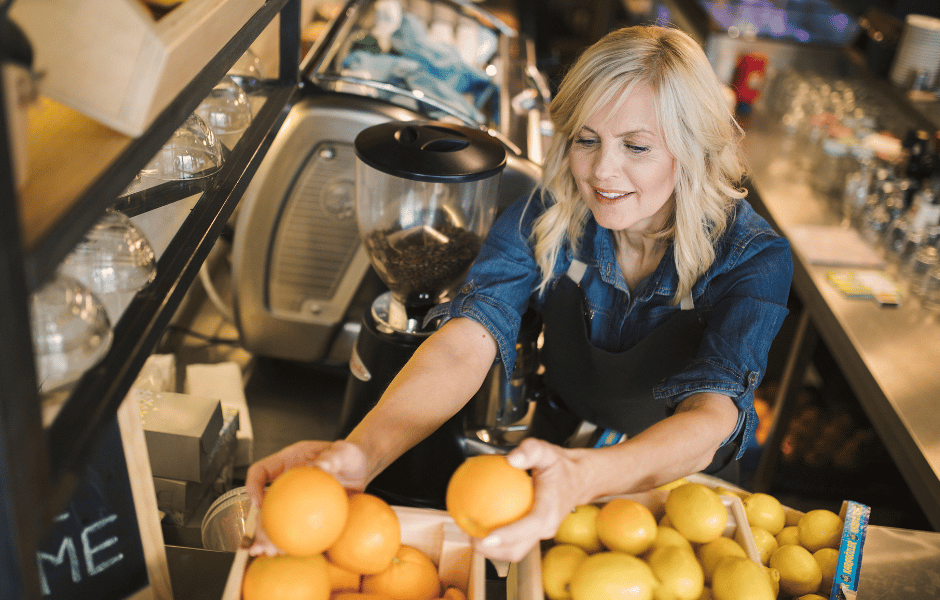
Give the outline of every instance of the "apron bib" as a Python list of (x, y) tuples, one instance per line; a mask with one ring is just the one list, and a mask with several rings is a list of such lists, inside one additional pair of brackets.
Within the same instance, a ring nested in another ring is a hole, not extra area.
[[(654, 398), (652, 389), (666, 378), (685, 369), (695, 356), (703, 338), (704, 328), (693, 309), (691, 296), (683, 300), (678, 311), (632, 348), (621, 352), (611, 352), (595, 347), (590, 339), (585, 297), (578, 283), (584, 271), (584, 264), (576, 261), (547, 297), (542, 313), (544, 328), (544, 344), (539, 354), (545, 367), (545, 383), (578, 418), (614, 433), (633, 436), (670, 415), (664, 400)], [(735, 444), (728, 444), (719, 450), (708, 472), (714, 472), (727, 464), (736, 453)], [(613, 442), (622, 437), (614, 434)]]

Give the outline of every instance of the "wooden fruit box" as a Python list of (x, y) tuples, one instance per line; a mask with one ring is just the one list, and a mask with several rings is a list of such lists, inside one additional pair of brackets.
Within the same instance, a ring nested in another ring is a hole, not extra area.
[[(511, 569), (507, 579), (508, 597), (513, 600), (545, 600), (542, 584), (541, 561), (541, 548), (537, 547)], [(760, 564), (760, 555), (747, 522), (742, 501), (738, 496), (720, 496), (728, 512), (728, 521), (723, 535), (734, 539), (743, 547), (749, 558)], [(635, 500), (647, 506), (658, 520), (664, 513), (664, 507), (668, 492), (660, 490), (653, 490), (645, 493), (614, 496), (597, 500), (597, 505), (616, 497), (622, 497)]]
[(35, 70), (41, 73), (40, 93), (128, 136), (139, 136), (169, 103), (221, 49), (263, 4), (265, 0), (188, 0), (156, 20), (141, 0), (16, 0), (10, 10), (10, 17), (20, 25), (33, 46)]
[[(400, 522), (403, 544), (412, 546), (426, 553), (437, 565), (443, 588), (456, 586), (466, 593), (468, 600), (485, 600), (485, 568), (484, 557), (473, 550), (470, 537), (460, 529), (446, 512), (437, 510), (392, 506)], [(253, 504), (248, 517), (246, 541), (236, 553), (225, 587), (222, 600), (240, 600), (242, 580), (249, 560), (248, 551), (248, 541), (257, 525), (257, 510)]]

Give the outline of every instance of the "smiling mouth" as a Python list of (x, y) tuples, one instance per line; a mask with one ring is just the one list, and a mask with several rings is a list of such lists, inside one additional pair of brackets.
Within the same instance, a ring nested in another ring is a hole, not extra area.
[(595, 198), (600, 205), (612, 205), (632, 194), (632, 192), (623, 193), (621, 192), (613, 192), (605, 191), (593, 188)]

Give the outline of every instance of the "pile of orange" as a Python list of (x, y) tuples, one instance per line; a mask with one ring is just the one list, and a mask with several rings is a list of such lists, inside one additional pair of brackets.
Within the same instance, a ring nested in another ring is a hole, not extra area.
[(384, 500), (367, 493), (348, 493), (332, 475), (314, 467), (301, 466), (287, 470), (273, 481), (266, 493), (261, 510), (261, 524), (267, 536), (283, 553), (273, 556), (260, 556), (251, 560), (244, 574), (242, 589), (242, 600), (466, 600), (464, 592), (451, 586), (442, 592), (437, 566), (424, 551), (402, 543), (400, 526), (396, 513)]

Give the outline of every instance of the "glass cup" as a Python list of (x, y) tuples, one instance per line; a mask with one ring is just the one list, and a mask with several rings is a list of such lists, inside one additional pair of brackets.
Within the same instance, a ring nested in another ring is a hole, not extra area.
[(222, 165), (222, 151), (220, 142), (212, 130), (201, 117), (193, 112), (187, 119), (140, 172), (142, 176), (162, 180), (186, 180), (202, 178), (214, 174)]
[(76, 279), (64, 273), (57, 272), (53, 279), (33, 294), (31, 300), (32, 322), (32, 335), (38, 380), (41, 391), (50, 392), (67, 387), (79, 379), (85, 371), (95, 365), (107, 352), (111, 346), (113, 335), (110, 321), (104, 306), (94, 293)]
[(112, 320), (116, 321), (137, 292), (151, 283), (156, 275), (155, 253), (145, 234), (129, 217), (110, 208), (66, 258), (60, 266), (60, 271), (75, 278), (92, 290), (105, 306)]
[(925, 307), (934, 312), (940, 312), (940, 267), (934, 266), (927, 274), (923, 281), (923, 292), (922, 301)]
[(195, 112), (208, 126), (224, 146), (229, 149), (233, 148), (252, 120), (252, 114), (247, 95), (241, 87), (232, 76), (225, 76), (211, 91), (198, 107)]

